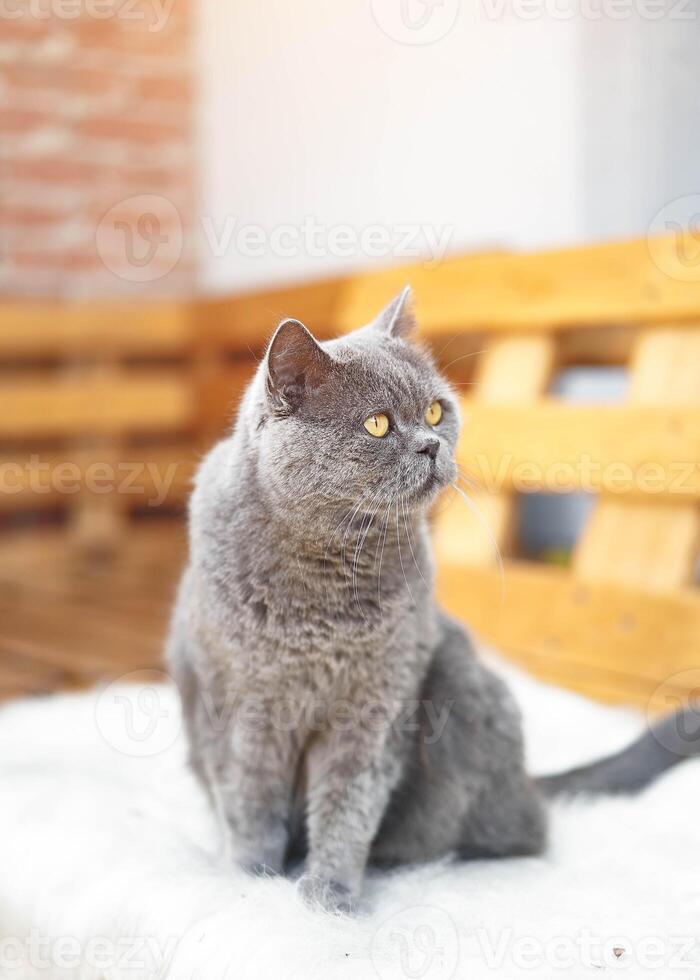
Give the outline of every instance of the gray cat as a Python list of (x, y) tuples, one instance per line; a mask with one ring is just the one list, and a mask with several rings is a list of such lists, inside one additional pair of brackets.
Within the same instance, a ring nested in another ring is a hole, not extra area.
[(319, 344), (301, 323), (287, 319), (279, 327), (244, 398), (232, 434), (213, 449), (201, 466), (191, 501), (191, 560), (181, 584), (169, 644), (169, 660), (182, 694), (193, 765), (225, 819), (235, 859), (251, 871), (281, 872), (292, 854), (306, 854), (308, 867), (298, 886), (306, 900), (340, 912), (355, 906), (367, 862), (385, 866), (426, 861), (451, 853), (467, 857), (539, 854), (546, 842), (545, 795), (564, 790), (633, 790), (678, 759), (674, 747), (650, 733), (623, 756), (572, 774), (535, 783), (524, 771), (520, 716), (504, 684), (480, 663), (465, 632), (438, 609), (433, 598), (433, 569), (426, 515), (437, 494), (459, 478), (454, 458), (460, 425), (457, 400), (427, 353), (409, 338), (415, 326), (406, 289), (372, 324), (345, 337)]

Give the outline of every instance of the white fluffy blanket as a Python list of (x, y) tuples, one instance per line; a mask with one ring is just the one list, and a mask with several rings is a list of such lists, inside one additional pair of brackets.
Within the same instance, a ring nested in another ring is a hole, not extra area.
[[(98, 692), (16, 703), (0, 711), (0, 977), (111, 980), (161, 977), (170, 980), (316, 980), (390, 980), (513, 977), (597, 977), (604, 971), (629, 977), (700, 978), (700, 764), (686, 762), (637, 799), (558, 804), (553, 811), (550, 850), (540, 859), (440, 864), (369, 876), (366, 892), (374, 911), (356, 920), (329, 917), (303, 907), (290, 880), (255, 880), (224, 864), (216, 825), (186, 765), (177, 701), (169, 686), (145, 692), (119, 684)], [(639, 731), (642, 721), (635, 713), (605, 708), (507, 670), (525, 714), (531, 768), (537, 773), (562, 768), (620, 747)]]

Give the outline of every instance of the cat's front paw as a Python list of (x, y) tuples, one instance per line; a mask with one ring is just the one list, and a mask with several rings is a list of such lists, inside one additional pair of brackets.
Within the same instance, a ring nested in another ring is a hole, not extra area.
[(298, 893), (306, 905), (311, 908), (338, 915), (356, 915), (366, 910), (365, 906), (351, 891), (348, 887), (336, 881), (307, 873), (300, 878), (297, 884)]

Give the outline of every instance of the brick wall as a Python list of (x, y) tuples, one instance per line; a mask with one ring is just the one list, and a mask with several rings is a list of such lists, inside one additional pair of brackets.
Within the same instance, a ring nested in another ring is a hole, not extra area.
[(194, 0), (5, 0), (0, 0), (0, 295), (62, 297), (153, 295), (185, 295), (193, 290), (196, 271), (192, 231), (194, 214), (193, 47)]

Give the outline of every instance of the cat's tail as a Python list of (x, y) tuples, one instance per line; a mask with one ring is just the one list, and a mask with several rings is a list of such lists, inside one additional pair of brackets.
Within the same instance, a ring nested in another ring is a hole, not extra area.
[(627, 748), (618, 753), (581, 767), (562, 773), (540, 778), (536, 783), (547, 797), (577, 794), (634, 794), (649, 785), (659, 776), (685, 759), (691, 757), (700, 757), (700, 713), (689, 706), (659, 721)]

